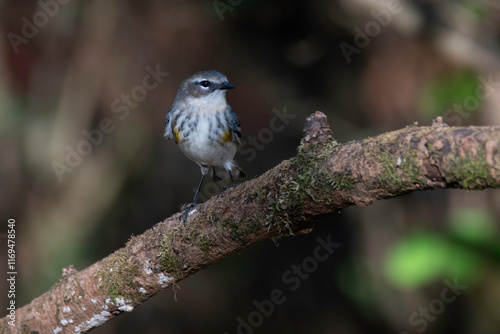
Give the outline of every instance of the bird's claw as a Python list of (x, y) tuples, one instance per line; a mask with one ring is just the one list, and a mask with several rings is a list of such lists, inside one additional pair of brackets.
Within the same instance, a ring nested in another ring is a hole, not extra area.
[(183, 211), (180, 216), (181, 217), (183, 221), (183, 225), (186, 226), (187, 217), (193, 213), (194, 213), (195, 209), (194, 208), (200, 204), (196, 201), (191, 202), (193, 203), (187, 203), (182, 206), (181, 210), (183, 210)]
[(224, 191), (231, 188), (236, 187), (236, 185), (235, 184), (231, 184), (231, 185), (226, 186), (221, 189)]

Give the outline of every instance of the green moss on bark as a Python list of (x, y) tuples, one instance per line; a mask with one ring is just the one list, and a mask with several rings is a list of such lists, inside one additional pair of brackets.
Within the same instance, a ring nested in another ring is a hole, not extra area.
[(480, 190), (491, 187), (493, 188), (497, 187), (498, 183), (491, 175), (489, 172), (489, 165), (486, 159), (486, 153), (484, 148), (480, 147), (475, 155), (468, 154), (463, 156), (455, 157), (451, 159), (446, 169), (446, 173), (452, 177), (452, 182), (459, 184), (461, 188), (468, 190)]
[(124, 250), (118, 250), (107, 258), (102, 269), (96, 271), (95, 277), (98, 278), (100, 290), (114, 302), (117, 298), (123, 298), (127, 300), (137, 301), (142, 299), (141, 293), (131, 293), (126, 291), (138, 290), (139, 283), (133, 280), (139, 273), (139, 269), (135, 263), (131, 259), (130, 255)]
[(172, 275), (177, 279), (183, 276), (182, 274), (182, 270), (184, 267), (184, 257), (175, 250), (173, 246), (173, 238), (178, 235), (178, 231), (175, 227), (169, 232), (164, 234), (161, 242), (160, 263), (161, 267), (160, 268), (162, 272), (166, 272)]

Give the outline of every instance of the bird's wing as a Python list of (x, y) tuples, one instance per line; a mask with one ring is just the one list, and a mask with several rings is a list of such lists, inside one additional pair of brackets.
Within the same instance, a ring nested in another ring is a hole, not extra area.
[(173, 132), (171, 120), (172, 114), (172, 108), (170, 108), (170, 109), (166, 116), (165, 123), (165, 128), (164, 137), (167, 139), (177, 141)]
[(232, 141), (238, 144), (242, 143), (241, 142), (241, 132), (240, 123), (236, 114), (233, 109), (229, 106), (228, 107), (228, 121), (231, 132), (231, 137)]

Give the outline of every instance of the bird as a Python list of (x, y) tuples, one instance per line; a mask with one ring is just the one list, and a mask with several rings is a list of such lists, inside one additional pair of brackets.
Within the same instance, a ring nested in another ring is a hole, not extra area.
[(229, 82), (225, 75), (215, 70), (207, 70), (194, 73), (182, 81), (175, 97), (173, 103), (166, 116), (164, 137), (175, 142), (183, 153), (200, 167), (202, 175), (192, 202), (188, 207), (195, 207), (198, 203), (198, 196), (205, 177), (210, 169), (212, 178), (216, 183), (222, 179), (217, 176), (216, 168), (222, 167), (228, 172), (231, 184), (223, 188), (224, 190), (235, 185), (233, 177), (244, 178), (246, 175), (236, 163), (234, 157), (241, 142), (241, 134), (240, 123), (236, 114), (226, 100), (226, 90), (237, 88)]

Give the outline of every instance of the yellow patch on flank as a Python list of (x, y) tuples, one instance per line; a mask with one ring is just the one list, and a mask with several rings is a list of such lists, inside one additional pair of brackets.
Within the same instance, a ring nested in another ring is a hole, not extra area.
[(177, 143), (180, 143), (182, 138), (181, 139), (181, 135), (178, 129), (176, 128), (174, 128), (173, 131)]
[(225, 131), (220, 138), (220, 140), (222, 143), (226, 143), (232, 141), (232, 135), (231, 131)]

